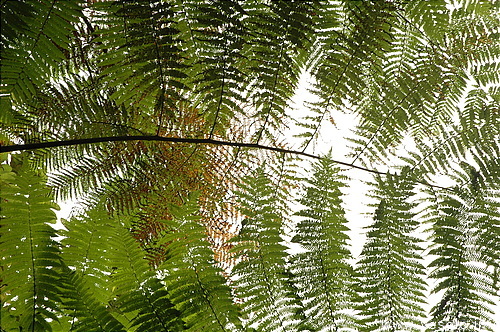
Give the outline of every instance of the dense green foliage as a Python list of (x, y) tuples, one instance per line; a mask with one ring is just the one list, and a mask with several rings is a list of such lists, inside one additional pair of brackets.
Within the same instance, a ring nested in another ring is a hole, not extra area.
[[(246, 331), (495, 331), (494, 315), (500, 294), (500, 2), (488, 0), (424, 1), (390, 0), (282, 0), (114, 0), (1, 0), (0, 171), (0, 331)], [(330, 123), (351, 128), (349, 153), (338, 157), (338, 141), (331, 142), (330, 153), (321, 150), (321, 135), (334, 130)], [(361, 237), (350, 230), (351, 225), (365, 223), (348, 217), (354, 200), (372, 210), (361, 255), (353, 255)], [(373, 175), (368, 192), (354, 198), (348, 195), (353, 169)], [(311, 95), (298, 112), (291, 101), (303, 78), (308, 76)], [(57, 221), (57, 203), (69, 200), (75, 205), (69, 218)], [(336, 120), (347, 114), (356, 119), (350, 124)]]

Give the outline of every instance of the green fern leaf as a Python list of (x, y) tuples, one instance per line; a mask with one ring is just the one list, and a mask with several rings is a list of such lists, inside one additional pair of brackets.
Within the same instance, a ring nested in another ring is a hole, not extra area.
[(70, 36), (75, 29), (74, 25), (82, 15), (78, 0), (60, 1), (42, 0), (44, 1), (8, 1), (2, 4), (2, 36), (1, 56), (2, 60), (2, 93), (8, 93), (13, 100), (20, 103), (31, 100), (37, 90), (43, 86), (48, 79), (65, 67), (59, 65), (67, 59), (64, 53), (68, 51), (70, 42)]
[(408, 201), (413, 194), (413, 180), (405, 167), (401, 175), (395, 175), (387, 174), (385, 181), (379, 178), (373, 196), (379, 200), (374, 217), (374, 224), (369, 227), (366, 244), (363, 248), (356, 272), (359, 279), (358, 290), (359, 302), (357, 308), (361, 317), (359, 321), (361, 325), (360, 331), (419, 331), (423, 325), (422, 318), (426, 316), (421, 306), (425, 302), (423, 293), (426, 287), (423, 277), (425, 273), (422, 263), (421, 249), (418, 244), (419, 240), (412, 235), (417, 226), (412, 208), (416, 205)]
[[(235, 251), (238, 251), (238, 244), (243, 244), (242, 250), (239, 250), (239, 261), (232, 271), (236, 295), (242, 302), (242, 311), (245, 316), (246, 326), (257, 326), (262, 331), (284, 331), (293, 330), (297, 313), (300, 308), (290, 288), (286, 266), (286, 247), (282, 244), (281, 229), (283, 225), (283, 208), (280, 196), (273, 187), (265, 172), (264, 166), (260, 166), (252, 176), (245, 177), (238, 193), (241, 206), (241, 211), (245, 218), (242, 222), (240, 233), (233, 240), (236, 246)], [(249, 244), (253, 244), (253, 248), (249, 250), (243, 250)]]
[(4, 164), (1, 168), (0, 187), (0, 228), (1, 240), (0, 245), (2, 273), (2, 299), (1, 316), (6, 317), (1, 326), (7, 330), (16, 329), (30, 331), (51, 331), (50, 320), (58, 320), (60, 295), (59, 286), (61, 259), (58, 245), (54, 240), (56, 233), (51, 224), (57, 220), (53, 209), (58, 208), (51, 199), (50, 190), (46, 187), (44, 178), (29, 170), (29, 163), (25, 155), (12, 157), (19, 164), (15, 165), (13, 172), (9, 166)]
[(108, 303), (113, 297), (113, 291), (109, 275), (112, 271), (111, 264), (108, 254), (111, 250), (110, 241), (113, 234), (110, 230), (115, 230), (116, 221), (109, 217), (106, 211), (101, 206), (88, 211), (83, 215), (73, 217), (69, 220), (63, 220), (64, 229), (59, 234), (64, 237), (61, 241), (62, 249), (61, 255), (64, 262), (64, 291), (62, 295), (63, 306), (66, 310), (63, 317), (72, 328), (81, 331), (96, 330), (103, 331), (107, 329), (116, 330), (124, 330), (125, 326), (118, 321), (110, 312)]
[(480, 174), (468, 164), (462, 164), (462, 170), (457, 174), (456, 178), (461, 185), (452, 192), (441, 193), (432, 207), (440, 212), (428, 220), (433, 224), (431, 238), (433, 245), (429, 253), (437, 256), (430, 265), (432, 270), (429, 276), (438, 281), (432, 292), (437, 293), (444, 291), (441, 299), (437, 305), (433, 307), (431, 323), (434, 331), (447, 331), (452, 328), (462, 331), (475, 331), (479, 330), (494, 331), (490, 325), (494, 323), (492, 307), (494, 304), (493, 299), (496, 295), (493, 269), (498, 265), (498, 252), (494, 254), (499, 238), (498, 226), (500, 223), (498, 202), (488, 200), (484, 180)]
[(133, 105), (163, 114), (165, 120), (174, 116), (175, 104), (182, 99), (179, 90), (183, 90), (188, 88), (182, 80), (187, 76), (181, 48), (182, 40), (177, 37), (179, 32), (173, 19), (175, 14), (170, 3), (161, 1), (144, 2), (140, 1), (116, 1), (112, 2), (100, 2), (93, 5), (100, 14), (98, 24), (102, 26), (98, 31), (97, 41), (102, 43), (100, 47), (103, 51), (99, 57), (100, 66), (102, 70), (100, 75), (110, 89), (115, 91), (111, 96), (118, 104)]
[(188, 331), (231, 331), (240, 329), (239, 313), (233, 302), (230, 290), (222, 274), (222, 270), (215, 265), (214, 254), (206, 238), (205, 229), (200, 223), (198, 215), (199, 211), (197, 201), (198, 195), (193, 194), (183, 206), (179, 207), (172, 206), (171, 211), (173, 216), (172, 220), (165, 221), (168, 231), (160, 242), (168, 243), (168, 251), (169, 259), (160, 267), (165, 275), (164, 280), (171, 301), (180, 312)]
[(64, 277), (61, 284), (61, 289), (64, 291), (62, 300), (63, 306), (66, 310), (66, 315), (60, 320), (67, 320), (66, 325), (61, 324), (60, 328), (64, 326), (70, 331), (98, 331), (103, 332), (112, 331), (114, 332), (129, 331), (112, 313), (106, 302), (102, 302), (100, 293), (103, 291), (94, 284), (94, 278), (90, 278), (83, 272), (79, 270), (75, 271), (66, 267), (63, 269)]
[(133, 313), (130, 326), (140, 331), (183, 331), (183, 323), (177, 310), (176, 311), (168, 298), (168, 292), (156, 276), (156, 272), (151, 268), (146, 260), (144, 251), (140, 249), (138, 244), (131, 235), (129, 230), (122, 225), (116, 225), (114, 233), (110, 239), (110, 248), (108, 254), (110, 258), (109, 263), (113, 270), (110, 279), (110, 286), (113, 290), (115, 300), (112, 306), (124, 313)]
[(305, 193), (299, 201), (304, 207), (297, 215), (304, 218), (298, 225), (292, 242), (298, 243), (306, 252), (296, 254), (292, 259), (292, 269), (298, 294), (302, 299), (308, 326), (317, 331), (326, 328), (339, 331), (355, 327), (355, 321), (352, 315), (346, 314), (347, 309), (351, 309), (354, 296), (353, 287), (354, 283), (353, 270), (348, 261), (351, 257), (347, 244), (349, 239), (344, 210), (340, 205), (342, 201), (340, 188), (344, 186), (342, 179), (328, 154), (312, 166), (313, 176), (306, 181), (307, 185)]

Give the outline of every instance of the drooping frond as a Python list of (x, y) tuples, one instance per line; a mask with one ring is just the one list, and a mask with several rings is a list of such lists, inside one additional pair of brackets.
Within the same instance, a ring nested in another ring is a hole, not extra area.
[(213, 253), (206, 238), (205, 229), (200, 222), (199, 209), (197, 202), (198, 195), (192, 195), (182, 207), (172, 207), (172, 219), (164, 221), (166, 228), (160, 242), (168, 245), (166, 254), (168, 258), (161, 266), (161, 270), (164, 275), (164, 281), (170, 300), (181, 314), (180, 316), (187, 326), (187, 331), (228, 331), (239, 330), (240, 324), (238, 311), (232, 300), (231, 291), (222, 274), (222, 270), (216, 266)]
[(363, 248), (356, 272), (359, 279), (358, 290), (359, 302), (357, 308), (361, 317), (359, 321), (360, 325), (359, 331), (420, 331), (423, 326), (422, 318), (426, 316), (421, 306), (425, 301), (423, 291), (427, 288), (423, 279), (425, 272), (422, 263), (421, 249), (418, 244), (421, 240), (414, 237), (414, 233), (418, 225), (414, 218), (412, 208), (416, 205), (409, 202), (410, 197), (414, 195), (412, 178), (408, 173), (408, 169), (404, 169), (401, 175), (387, 174), (385, 181), (379, 178), (373, 195), (378, 201), (374, 217), (374, 224), (368, 227), (367, 240)]
[(296, 301), (292, 296), (286, 271), (286, 254), (281, 235), (283, 224), (283, 211), (279, 203), (281, 199), (266, 174), (264, 166), (260, 166), (251, 176), (245, 177), (238, 193), (241, 206), (241, 213), (245, 216), (238, 235), (233, 240), (239, 261), (232, 271), (236, 297), (240, 300), (247, 328), (255, 326), (262, 331), (294, 331), (294, 321), (298, 307)]
[(51, 200), (50, 190), (44, 185), (44, 178), (29, 170), (28, 161), (25, 154), (16, 156), (10, 166), (4, 163), (0, 169), (0, 258), (2, 303), (1, 308), (1, 321), (2, 329), (8, 330), (37, 331), (52, 331), (49, 320), (58, 320), (58, 303), (60, 299), (58, 284), (60, 276), (61, 257), (57, 243), (52, 239), (57, 235), (51, 224), (57, 220), (53, 209), (58, 208)]
[(273, 1), (268, 3), (260, 1), (245, 1), (245, 10), (249, 15), (245, 22), (251, 34), (245, 54), (249, 61), (249, 80), (246, 90), (252, 106), (252, 117), (257, 121), (254, 136), (255, 141), (259, 142), (262, 138), (273, 141), (276, 130), (280, 130), (286, 115), (286, 109), (297, 86), (299, 76), (304, 67), (313, 37), (315, 23), (313, 19), (318, 6), (316, 1)]
[(184, 19), (180, 21), (180, 28), (187, 43), (186, 49), (188, 60), (191, 66), (190, 73), (190, 80), (193, 92), (189, 94), (189, 98), (193, 99), (193, 105), (199, 108), (206, 122), (205, 134), (211, 137), (215, 135), (224, 137), (228, 134), (224, 131), (235, 116), (241, 116), (243, 112), (242, 107), (245, 102), (243, 95), (243, 90), (248, 79), (243, 66), (246, 60), (243, 53), (249, 32), (242, 22), (246, 12), (242, 9), (243, 4), (237, 1), (213, 1), (209, 2), (191, 1), (183, 1), (178, 4), (180, 14)]
[(168, 293), (156, 274), (145, 258), (146, 254), (139, 246), (126, 226), (132, 217), (119, 217), (111, 218), (101, 204), (83, 216), (77, 216), (65, 222), (66, 230), (61, 234), (66, 237), (62, 240), (63, 248), (62, 256), (67, 267), (62, 305), (66, 308), (65, 318), (69, 318), (72, 329), (81, 331), (96, 330), (119, 330), (178, 331), (184, 329), (178, 313), (168, 299)]
[(379, 71), (384, 52), (388, 50), (391, 37), (390, 30), (394, 20), (396, 7), (393, 3), (384, 1), (368, 2), (347, 2), (333, 2), (323, 3), (317, 15), (317, 30), (315, 36), (315, 54), (310, 58), (311, 72), (315, 81), (312, 92), (320, 99), (316, 102), (308, 104), (311, 114), (306, 116), (301, 125), (306, 128), (306, 132), (300, 135), (306, 138), (304, 145), (306, 146), (316, 137), (323, 121), (329, 117), (330, 112), (334, 109), (346, 109), (346, 104), (358, 104), (364, 94), (359, 92), (367, 90), (370, 71)]
[(437, 195), (435, 201), (430, 208), (436, 212), (429, 220), (432, 224), (432, 234), (431, 239), (433, 243), (429, 254), (437, 256), (430, 265), (432, 270), (429, 276), (437, 281), (432, 293), (441, 294), (441, 300), (433, 307), (431, 323), (433, 331), (448, 331), (452, 329), (459, 331), (476, 331), (480, 330), (493, 331), (491, 324), (494, 323), (492, 310), (493, 300), (497, 295), (497, 286), (494, 281), (499, 262), (498, 257), (498, 251), (500, 216), (499, 204), (497, 200), (492, 199), (491, 195), (497, 194), (497, 189), (489, 189), (482, 175), (469, 165), (462, 163), (462, 169), (456, 175), (458, 186), (451, 192), (444, 192)]
[(429, 138), (417, 140), (417, 151), (411, 153), (409, 157), (403, 159), (415, 169), (422, 173), (430, 181), (436, 173), (446, 174), (453, 171), (454, 165), (458, 162), (466, 160), (473, 160), (479, 167), (482, 174), (491, 176), (490, 181), (498, 180), (498, 176), (494, 176), (497, 172), (500, 155), (500, 116), (498, 110), (500, 106), (498, 99), (489, 100), (485, 92), (481, 89), (471, 89), (466, 95), (463, 107), (460, 112), (460, 122), (447, 130), (443, 130), (439, 135), (435, 135)]
[(304, 252), (296, 254), (291, 259), (291, 266), (298, 295), (302, 299), (306, 320), (305, 324), (313, 331), (345, 331), (355, 327), (355, 320), (352, 314), (347, 313), (352, 307), (355, 296), (353, 288), (354, 283), (353, 270), (348, 261), (351, 257), (348, 247), (349, 236), (345, 233), (349, 230), (346, 225), (345, 213), (341, 205), (342, 194), (339, 188), (344, 186), (343, 179), (329, 157), (325, 156), (322, 160), (314, 164), (312, 169), (313, 175), (306, 182), (305, 192), (299, 202), (305, 207), (296, 214), (303, 218), (296, 227), (296, 234), (291, 241), (301, 245)]
[[(492, 104), (492, 100), (485, 100), (485, 94), (477, 90), (488, 91), (499, 83), (495, 75), (488, 70), (498, 59), (499, 46), (498, 21), (497, 11), (490, 3), (479, 1), (475, 6), (465, 6), (446, 12), (444, 3), (424, 5), (412, 3), (404, 7), (405, 11), (399, 11), (395, 14), (398, 19), (393, 28), (391, 44), (381, 65), (381, 70), (374, 74), (365, 98), (357, 110), (362, 116), (354, 141), (356, 145), (353, 152), (354, 160), (363, 159), (367, 161), (385, 161), (396, 156), (391, 148), (397, 146), (408, 135), (419, 141), (435, 140), (436, 133), (452, 134), (446, 140), (449, 147), (453, 145), (467, 150), (468, 145), (476, 141), (484, 142), (481, 136), (487, 131), (491, 134), (496, 132), (494, 141), (498, 141), (498, 125), (490, 121), (480, 109), (473, 107), (475, 116), (469, 117), (472, 104)], [(461, 104), (465, 96), (468, 107), (462, 109)], [(477, 122), (471, 127), (464, 125), (471, 121)], [(428, 16), (436, 19), (429, 23)], [(447, 25), (437, 24), (447, 20)], [(432, 28), (436, 24), (440, 28)], [(482, 143), (478, 146), (490, 145)]]

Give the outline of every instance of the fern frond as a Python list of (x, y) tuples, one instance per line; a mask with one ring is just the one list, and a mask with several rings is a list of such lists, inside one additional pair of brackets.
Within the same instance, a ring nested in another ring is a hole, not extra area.
[(338, 174), (338, 168), (334, 166), (331, 157), (327, 155), (312, 166), (312, 177), (306, 181), (305, 192), (299, 202), (305, 207), (296, 214), (303, 218), (296, 227), (296, 234), (291, 241), (301, 245), (305, 252), (294, 255), (291, 259), (291, 265), (298, 296), (302, 299), (307, 324), (312, 330), (317, 331), (328, 329), (342, 331), (356, 326), (354, 317), (345, 312), (351, 308), (355, 294), (353, 289), (354, 281), (353, 269), (348, 261), (351, 257), (347, 244), (349, 240), (347, 222), (344, 211), (341, 206), (342, 202), (340, 188), (345, 186), (343, 177)]
[(186, 324), (188, 331), (226, 331), (239, 330), (241, 325), (237, 308), (233, 302), (230, 289), (222, 274), (222, 270), (217, 268), (213, 252), (206, 238), (205, 229), (200, 223), (199, 208), (197, 203), (198, 195), (194, 193), (187, 201), (184, 206), (178, 207), (171, 206), (172, 219), (164, 222), (166, 226), (164, 236), (159, 243), (167, 243), (168, 258), (160, 268), (165, 275), (164, 280), (171, 301), (179, 312), (182, 319)]
[(110, 240), (110, 249), (108, 253), (109, 261), (112, 271), (110, 278), (110, 287), (112, 287), (115, 300), (112, 306), (123, 313), (131, 313), (132, 317), (130, 327), (142, 331), (179, 331), (184, 330), (180, 314), (173, 306), (168, 297), (168, 293), (164, 286), (157, 277), (155, 272), (147, 262), (144, 251), (140, 249), (138, 244), (133, 238), (129, 230), (119, 224), (114, 227), (115, 231)]
[(462, 331), (473, 331), (482, 330), (493, 331), (491, 324), (495, 322), (492, 317), (493, 312), (491, 308), (494, 303), (492, 298), (496, 296), (494, 281), (494, 270), (498, 264), (498, 255), (493, 252), (497, 246), (485, 247), (499, 240), (498, 226), (500, 222), (498, 202), (489, 200), (483, 177), (471, 165), (463, 164), (462, 169), (455, 175), (459, 185), (453, 192), (439, 193), (437, 200), (431, 208), (440, 212), (428, 220), (433, 224), (431, 240), (433, 244), (429, 253), (433, 255), (438, 255), (429, 266), (433, 268), (429, 276), (438, 282), (431, 292), (440, 294), (443, 290), (441, 299), (437, 305), (433, 307), (431, 321), (434, 331), (447, 331), (452, 328)]
[[(371, 89), (357, 111), (364, 115), (356, 133), (358, 138), (354, 140), (356, 146), (353, 152), (354, 160), (366, 156), (371, 161), (387, 161), (389, 157), (395, 158), (390, 148), (398, 145), (407, 134), (424, 141), (435, 138), (435, 133), (446, 132), (451, 124), (458, 125), (457, 118), (461, 124), (469, 121), (461, 109), (461, 101), (465, 93), (470, 101), (482, 102), (482, 97), (476, 92), (472, 93), (468, 84), (477, 82), (481, 89), (486, 91), (499, 84), (496, 72), (486, 73), (485, 69), (495, 68), (500, 50), (498, 42), (498, 17), (496, 10), (491, 10), (488, 4), (482, 2), (483, 9), (458, 8), (447, 13), (443, 8), (444, 4), (432, 3), (406, 5), (406, 13), (398, 12), (399, 24), (395, 26), (390, 50), (380, 72), (374, 74)], [(475, 127), (464, 126), (464, 134), (471, 135), (463, 139), (464, 143), (477, 140)], [(450, 23), (435, 30), (430, 30), (433, 25), (447, 18)], [(438, 20), (426, 23), (427, 17), (422, 15), (422, 10)], [(402, 57), (405, 48), (406, 59)], [(490, 128), (499, 128), (494, 125)]]
[(99, 64), (102, 69), (99, 76), (106, 82), (109, 89), (114, 91), (111, 97), (117, 104), (132, 105), (150, 111), (149, 115), (162, 114), (167, 118), (173, 118), (176, 102), (182, 100), (179, 90), (188, 88), (183, 81), (186, 77), (184, 60), (181, 49), (182, 40), (178, 38), (178, 32), (171, 3), (161, 1), (115, 1), (113, 2), (98, 2), (93, 5), (99, 15), (96, 41), (101, 43), (100, 48)]
[(323, 121), (333, 109), (346, 110), (346, 104), (358, 104), (369, 84), (369, 75), (371, 71), (376, 72), (380, 70), (380, 63), (383, 58), (382, 53), (389, 48), (391, 37), (391, 28), (397, 8), (391, 2), (331, 2), (323, 5), (316, 20), (318, 28), (316, 35), (315, 50), (311, 59), (311, 66), (310, 70), (315, 80), (312, 91), (319, 98), (319, 102), (309, 103), (310, 113), (301, 124), (307, 131), (299, 135), (306, 138), (303, 146), (308, 147), (309, 142), (315, 138)]
[(155, 128), (152, 120), (139, 114), (139, 110), (132, 107), (117, 106), (109, 97), (111, 93), (102, 83), (91, 77), (87, 77), (83, 74), (67, 76), (62, 82), (52, 82), (45, 87), (28, 106), (26, 113), (33, 122), (37, 132), (42, 133), (47, 136), (39, 138), (43, 140), (57, 139), (61, 140), (82, 137), (97, 137), (104, 131), (112, 135), (134, 135), (155, 132), (150, 128)]
[(74, 216), (69, 220), (62, 220), (64, 227), (59, 233), (63, 238), (61, 241), (61, 253), (65, 266), (72, 271), (77, 271), (80, 275), (76, 278), (81, 279), (90, 278), (89, 282), (100, 291), (93, 291), (100, 296), (96, 297), (103, 303), (109, 300), (112, 295), (110, 291), (108, 271), (110, 264), (108, 256), (106, 253), (109, 249), (109, 244), (111, 236), (110, 230), (114, 229), (116, 221), (109, 217), (107, 213), (102, 207), (86, 211), (85, 215)]
[(251, 33), (245, 53), (249, 63), (248, 73), (249, 77), (246, 91), (252, 104), (252, 119), (257, 122), (253, 138), (257, 143), (263, 138), (274, 141), (275, 131), (280, 129), (286, 116), (286, 111), (298, 83), (299, 76), (305, 64), (306, 55), (309, 50), (314, 31), (313, 13), (318, 9), (316, 1), (278, 1), (267, 4), (259, 1), (247, 1), (243, 9), (249, 14), (245, 23)]
[(439, 135), (434, 135), (426, 139), (416, 139), (417, 153), (411, 153), (409, 158), (402, 158), (429, 179), (436, 173), (453, 173), (454, 163), (449, 162), (452, 158), (456, 163), (465, 160), (474, 160), (480, 168), (480, 172), (484, 175), (496, 173), (497, 160), (500, 156), (500, 134), (500, 117), (497, 111), (499, 105), (497, 101), (488, 99), (483, 90), (479, 89), (472, 89), (465, 96), (465, 103), (459, 111), (460, 124), (451, 126), (446, 130), (442, 130)]
[(180, 11), (186, 18), (180, 21), (180, 26), (185, 28), (184, 34), (187, 44), (186, 52), (191, 65), (190, 72), (190, 81), (193, 88), (192, 94), (189, 98), (193, 100), (193, 104), (199, 109), (206, 121), (207, 127), (203, 130), (211, 137), (215, 135), (225, 137), (227, 127), (235, 116), (239, 116), (243, 114), (242, 106), (245, 102), (242, 93), (244, 87), (247, 83), (247, 77), (242, 65), (246, 60), (242, 53), (250, 33), (242, 21), (245, 14), (242, 4), (236, 1), (215, 1), (211, 2), (185, 1), (180, 5)]
[(62, 270), (64, 277), (61, 281), (61, 288), (63, 291), (62, 307), (66, 309), (65, 316), (61, 318), (61, 321), (66, 320), (65, 324), (60, 324), (60, 326), (54, 325), (62, 329), (65, 328), (70, 331), (97, 331), (104, 332), (111, 331), (115, 332), (122, 331), (130, 331), (118, 319), (114, 317), (110, 309), (107, 305), (101, 298), (102, 289), (98, 288), (94, 283), (95, 279), (90, 277), (80, 270), (73, 270), (66, 267)]
[(7, 330), (16, 329), (30, 331), (51, 331), (50, 320), (58, 320), (60, 296), (59, 286), (61, 259), (59, 248), (54, 239), (56, 232), (50, 224), (56, 223), (56, 217), (53, 209), (57, 208), (51, 197), (50, 189), (46, 187), (44, 178), (29, 170), (28, 160), (24, 154), (13, 157), (13, 170), (8, 164), (2, 164), (0, 180), (0, 232), (1, 236), (0, 249), (2, 276), (2, 297), (1, 316), (6, 317), (1, 326)]
[(296, 314), (300, 309), (296, 300), (292, 295), (286, 268), (286, 254), (281, 235), (283, 224), (283, 211), (279, 203), (281, 199), (275, 192), (276, 188), (272, 185), (265, 172), (264, 166), (260, 166), (252, 176), (245, 177), (238, 195), (241, 206), (241, 213), (245, 216), (239, 234), (232, 240), (235, 244), (234, 251), (239, 252), (239, 261), (232, 271), (236, 296), (242, 301), (241, 307), (245, 318), (246, 326), (256, 326), (263, 331), (288, 331), (294, 329)]
[(88, 211), (83, 215), (75, 216), (68, 220), (63, 220), (64, 229), (60, 231), (62, 249), (61, 256), (64, 262), (64, 271), (62, 302), (65, 311), (63, 318), (74, 329), (81, 331), (96, 330), (106, 331), (107, 329), (116, 330), (122, 330), (126, 328), (110, 313), (108, 302), (114, 297), (109, 274), (112, 272), (109, 256), (111, 249), (110, 243), (117, 221), (112, 219), (103, 208), (99, 206)]
[(71, 318), (71, 326), (75, 329), (83, 331), (88, 330), (155, 330), (175, 331), (182, 330), (183, 325), (178, 313), (168, 299), (167, 292), (145, 259), (145, 252), (139, 248), (139, 244), (134, 240), (129, 230), (125, 228), (124, 223), (130, 223), (130, 217), (111, 218), (103, 208), (102, 203), (95, 208), (88, 211), (86, 215), (75, 217), (64, 223), (68, 230), (61, 233), (65, 237), (62, 242), (64, 250), (62, 255), (69, 274), (65, 284), (66, 289), (63, 303), (67, 309), (66, 316)]
[(422, 29), (419, 33), (421, 34), (423, 38), (428, 38), (428, 41), (435, 43), (439, 43), (445, 34), (443, 30), (446, 29), (447, 25), (448, 15), (445, 2), (404, 2), (403, 5), (407, 16), (411, 24)]
[[(123, 174), (130, 175), (131, 171), (130, 162), (133, 157), (132, 154), (126, 153), (113, 149), (109, 152), (105, 150), (73, 160), (73, 164), (64, 166), (63, 168), (55, 169), (50, 175), (50, 179), (49, 183), (56, 191), (60, 199), (73, 199), (82, 197), (93, 197), (94, 202), (100, 198), (96, 197), (100, 190), (114, 181), (125, 180), (126, 176), (119, 176)], [(125, 146), (130, 144), (122, 144), (118, 143), (117, 146)], [(122, 162), (117, 165), (117, 161)]]
[(413, 235), (418, 225), (411, 209), (416, 205), (408, 201), (413, 194), (413, 180), (406, 167), (399, 176), (388, 174), (385, 181), (379, 178), (373, 196), (379, 201), (374, 217), (374, 224), (369, 227), (366, 244), (364, 245), (356, 271), (359, 279), (357, 290), (359, 294), (359, 302), (357, 309), (361, 317), (359, 321), (361, 331), (419, 331), (423, 325), (422, 318), (426, 316), (421, 306), (425, 301), (423, 292), (426, 288), (424, 278), (425, 272), (422, 263), (421, 249), (418, 244), (420, 240)]

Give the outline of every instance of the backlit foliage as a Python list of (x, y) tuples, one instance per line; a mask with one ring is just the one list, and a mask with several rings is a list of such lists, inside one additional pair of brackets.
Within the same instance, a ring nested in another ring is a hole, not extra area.
[[(0, 327), (7, 331), (494, 331), (495, 304), (499, 302), (500, 242), (500, 2), (488, 0), (447, 0), (425, 1), (389, 0), (9, 0), (1, 1), (0, 166)], [(337, 155), (338, 139), (331, 140), (331, 154), (317, 155), (332, 125), (352, 128), (347, 155)], [(353, 167), (374, 175), (365, 194), (354, 197), (349, 194)], [(349, 228), (365, 221), (348, 212), (355, 203), (371, 207), (365, 240)], [(58, 222), (54, 209), (65, 200), (76, 202), (69, 219)], [(310, 93), (303, 108), (292, 103), (299, 84), (308, 84)], [(23, 145), (53, 142), (56, 147), (23, 150)], [(194, 143), (158, 141), (153, 138), (195, 139)], [(352, 124), (338, 121), (342, 112), (356, 119)], [(114, 138), (83, 145), (81, 139)], [(354, 255), (353, 244), (364, 246), (359, 257)], [(219, 142), (254, 144), (254, 149)], [(147, 136), (154, 139), (126, 140), (129, 136)], [(293, 155), (282, 150), (302, 149)], [(318, 160), (306, 162), (305, 153)], [(15, 144), (14, 152), (3, 153)]]

